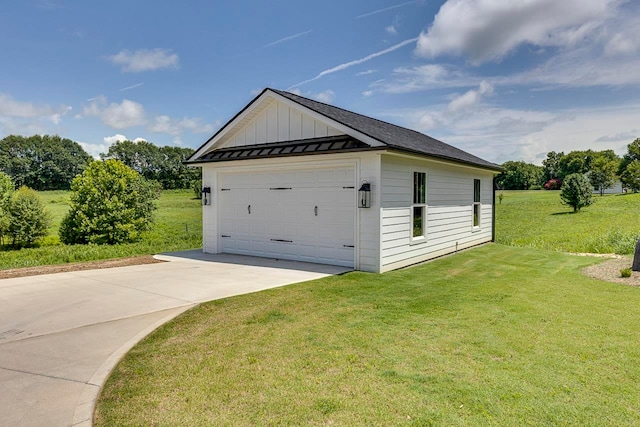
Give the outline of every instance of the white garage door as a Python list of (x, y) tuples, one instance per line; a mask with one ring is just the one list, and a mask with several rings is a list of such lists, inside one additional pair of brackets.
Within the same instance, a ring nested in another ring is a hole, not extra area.
[(262, 173), (220, 174), (218, 193), (222, 252), (294, 260), (354, 267), (355, 211), (355, 176), (353, 168), (334, 168)]

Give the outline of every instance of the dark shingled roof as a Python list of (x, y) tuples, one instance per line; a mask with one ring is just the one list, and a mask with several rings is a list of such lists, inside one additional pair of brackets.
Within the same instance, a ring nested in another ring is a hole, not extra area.
[(424, 134), (379, 120), (326, 104), (284, 91), (269, 89), (274, 92), (316, 112), (377, 140), (385, 144), (390, 148), (429, 156), (482, 167), (498, 171), (503, 170), (500, 166), (482, 159)]

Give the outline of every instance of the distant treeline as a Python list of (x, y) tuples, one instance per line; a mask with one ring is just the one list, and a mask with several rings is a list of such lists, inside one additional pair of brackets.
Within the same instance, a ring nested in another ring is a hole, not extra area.
[(497, 178), (498, 185), (501, 189), (510, 190), (537, 189), (541, 188), (552, 189), (559, 189), (564, 177), (576, 173), (583, 174), (588, 178), (594, 188), (602, 193), (606, 189), (612, 186), (619, 180), (626, 187), (634, 191), (640, 191), (640, 137), (627, 146), (627, 152), (622, 158), (615, 154), (613, 150), (593, 151), (594, 150), (563, 152), (549, 152), (543, 163), (543, 167), (521, 161), (508, 161), (502, 164), (504, 171)]
[[(36, 190), (69, 190), (72, 181), (77, 175), (83, 172), (94, 159), (76, 142), (59, 136), (37, 135), (29, 137), (11, 135), (0, 140), (0, 170), (12, 178), (17, 187), (26, 186)], [(164, 189), (179, 189), (192, 188), (200, 178), (200, 170), (187, 167), (181, 163), (193, 153), (193, 149), (168, 146), (159, 147), (147, 141), (121, 141), (110, 146), (108, 152), (100, 154), (101, 159), (118, 159), (148, 179), (158, 181)]]

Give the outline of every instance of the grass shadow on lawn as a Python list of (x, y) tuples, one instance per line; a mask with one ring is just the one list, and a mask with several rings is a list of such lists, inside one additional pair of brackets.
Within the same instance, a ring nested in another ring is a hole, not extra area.
[(102, 392), (96, 414), (96, 425), (484, 425), (631, 425), (640, 422), (640, 395), (636, 392), (640, 374), (640, 349), (637, 345), (640, 326), (640, 290), (583, 277), (579, 270), (600, 260), (534, 249), (489, 245), (415, 267), (379, 275), (358, 272), (203, 304), (165, 325), (134, 348), (116, 368)]

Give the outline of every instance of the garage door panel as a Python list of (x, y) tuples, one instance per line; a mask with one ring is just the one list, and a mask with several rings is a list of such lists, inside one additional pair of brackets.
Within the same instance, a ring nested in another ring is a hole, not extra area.
[[(353, 168), (336, 169), (316, 169), (300, 171), (277, 171), (273, 173), (243, 173), (221, 174), (219, 178), (220, 187), (230, 191), (219, 191), (220, 228), (223, 234), (231, 237), (222, 239), (222, 251), (227, 252), (350, 266), (354, 266), (354, 249), (346, 246), (353, 246), (355, 227), (355, 198), (354, 180), (355, 172)], [(252, 213), (247, 212), (250, 204)]]

